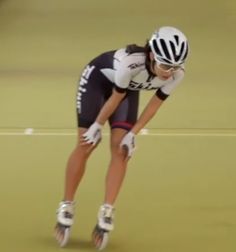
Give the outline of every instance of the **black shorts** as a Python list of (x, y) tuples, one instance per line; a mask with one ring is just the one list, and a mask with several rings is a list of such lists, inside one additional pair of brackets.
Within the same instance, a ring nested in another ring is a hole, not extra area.
[[(80, 79), (79, 84), (77, 95), (77, 103), (78, 127), (88, 128), (96, 119), (100, 111), (104, 104), (111, 95), (114, 87), (114, 83), (113, 83), (104, 76), (100, 70), (101, 67), (104, 68), (104, 62), (107, 64), (112, 64), (109, 60), (110, 55), (105, 54), (98, 57), (85, 67)], [(118, 106), (114, 113), (110, 116), (109, 121), (111, 128), (122, 128), (128, 130), (130, 130), (137, 120), (139, 99), (139, 91), (135, 91), (127, 90), (127, 93), (125, 97)]]

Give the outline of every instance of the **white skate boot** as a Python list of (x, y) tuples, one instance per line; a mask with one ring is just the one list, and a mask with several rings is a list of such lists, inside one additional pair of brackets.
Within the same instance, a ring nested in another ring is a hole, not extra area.
[(114, 220), (114, 207), (108, 204), (105, 204), (101, 206), (98, 213), (98, 221), (93, 231), (92, 236), (93, 241), (97, 249), (100, 250), (104, 249), (107, 245), (109, 236), (109, 232), (113, 230), (114, 228), (113, 220)]
[(68, 201), (62, 201), (61, 203), (60, 201), (59, 207), (56, 213), (57, 215), (57, 223), (55, 227), (55, 237), (58, 242), (60, 246), (60, 247), (64, 247), (68, 242), (70, 233), (71, 226), (73, 225), (74, 209), (74, 202)]

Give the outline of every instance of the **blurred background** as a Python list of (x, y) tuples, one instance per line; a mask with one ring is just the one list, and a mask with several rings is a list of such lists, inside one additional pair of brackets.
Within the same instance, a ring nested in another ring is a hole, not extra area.
[[(60, 251), (52, 236), (56, 209), (63, 193), (64, 170), (68, 156), (76, 141), (76, 128), (75, 99), (78, 79), (83, 68), (90, 60), (102, 52), (123, 47), (131, 43), (143, 45), (155, 29), (164, 25), (174, 26), (182, 30), (189, 39), (190, 49), (189, 59), (186, 64), (186, 76), (183, 82), (165, 103), (156, 117), (147, 125), (147, 129), (154, 135), (138, 136), (138, 148), (130, 166), (126, 181), (116, 206), (117, 208), (116, 227), (107, 251), (214, 252), (234, 252), (236, 248), (235, 240), (236, 230), (235, 172), (236, 126), (235, 112), (236, 108), (236, 80), (234, 72), (235, 67), (236, 21), (236, 2), (232, 0), (218, 1), (208, 0), (190, 1), (184, 0), (172, 1), (147, 1), (69, 0), (0, 0), (0, 168), (1, 226), (0, 247), (3, 252), (18, 251), (23, 252)], [(88, 165), (87, 177), (83, 181), (77, 197), (78, 211), (70, 243), (64, 251), (95, 251), (90, 241), (90, 235), (96, 220), (97, 210), (103, 198), (103, 182), (109, 160), (108, 137), (104, 136), (103, 143), (93, 155)], [(140, 112), (145, 105), (152, 92), (142, 92)], [(38, 134), (24, 135), (24, 131), (31, 127)], [(190, 132), (190, 136), (177, 134)], [(169, 133), (163, 135), (157, 132)]]
[[(0, 53), (1, 57), (0, 66), (0, 100), (1, 128), (29, 127), (72, 128), (76, 127), (74, 115), (76, 84), (83, 66), (100, 53), (107, 50), (119, 48), (131, 43), (144, 44), (146, 40), (157, 27), (164, 25), (173, 25), (184, 31), (189, 39), (190, 47), (190, 53), (186, 68), (187, 73), (183, 84), (166, 104), (160, 113), (160, 120), (150, 124), (150, 128), (235, 128), (236, 124), (235, 115), (236, 104), (234, 95), (236, 90), (234, 71), (235, 42), (236, 4), (231, 0), (227, 0), (223, 2), (205, 1), (190, 2), (185, 0), (163, 2), (143, 1), (138, 2), (121, 0), (117, 2), (105, 0), (97, 2), (90, 0), (72, 0), (68, 1), (56, 0), (43, 1), (29, 0), (2, 0), (0, 7)], [(47, 91), (52, 88), (53, 92)]]

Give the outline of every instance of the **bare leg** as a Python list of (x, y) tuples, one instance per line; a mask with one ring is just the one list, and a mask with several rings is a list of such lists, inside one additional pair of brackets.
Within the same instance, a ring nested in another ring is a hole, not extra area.
[(73, 201), (77, 188), (82, 178), (84, 173), (87, 160), (93, 149), (89, 146), (88, 145), (84, 146), (80, 145), (80, 140), (79, 142), (80, 136), (87, 130), (83, 128), (79, 129), (78, 137), (79, 135), (78, 143), (76, 147), (71, 154), (68, 161), (66, 170), (65, 181), (64, 201)]
[(100, 208), (98, 214), (98, 221), (93, 231), (92, 236), (93, 241), (96, 247), (100, 250), (106, 247), (108, 242), (108, 233), (114, 229), (113, 219), (114, 217), (114, 208), (113, 206), (118, 195), (123, 181), (126, 173), (127, 161), (125, 158), (125, 153), (120, 149), (119, 145), (122, 139), (127, 132), (126, 130), (120, 129), (113, 129), (111, 133), (111, 159), (108, 170), (106, 178), (106, 189), (104, 203)]
[(104, 203), (111, 205), (114, 205), (116, 199), (118, 195), (124, 178), (126, 173), (127, 162), (125, 159), (125, 154), (122, 150), (121, 152), (119, 145), (122, 139), (127, 132), (126, 130), (116, 128), (118, 129), (113, 129), (111, 133), (111, 160), (109, 166), (109, 167), (106, 178), (106, 190)]
[(88, 158), (92, 151), (96, 147), (91, 147), (91, 145), (80, 145), (80, 139), (81, 135), (87, 130), (83, 128), (80, 128), (78, 134), (78, 143), (76, 147), (70, 156), (67, 164), (65, 180), (65, 192), (63, 201), (61, 202), (57, 211), (57, 223), (55, 227), (55, 236), (60, 246), (63, 247), (68, 243), (69, 237), (70, 229), (73, 224), (74, 206), (73, 200), (78, 186), (83, 176), (85, 170), (86, 162)]

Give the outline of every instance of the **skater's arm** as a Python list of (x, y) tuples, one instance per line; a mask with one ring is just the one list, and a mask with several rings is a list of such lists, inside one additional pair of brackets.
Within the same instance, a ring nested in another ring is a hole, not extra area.
[(157, 112), (163, 102), (164, 101), (155, 95), (153, 95), (153, 96), (141, 114), (138, 120), (134, 126), (131, 131), (135, 134), (137, 134), (153, 117)]
[(96, 119), (96, 122), (102, 125), (104, 125), (107, 120), (112, 114), (118, 106), (124, 97), (125, 97), (126, 93), (127, 92), (119, 92), (115, 89), (114, 89), (112, 94), (106, 102), (102, 108)]

